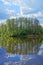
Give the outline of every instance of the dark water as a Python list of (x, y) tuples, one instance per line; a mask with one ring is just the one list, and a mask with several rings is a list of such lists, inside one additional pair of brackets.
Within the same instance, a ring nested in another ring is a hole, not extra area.
[(19, 38), (8, 38), (7, 40), (5, 39), (3, 40), (2, 38), (0, 41), (0, 65), (43, 65), (43, 39), (38, 38), (40, 39), (33, 39)]

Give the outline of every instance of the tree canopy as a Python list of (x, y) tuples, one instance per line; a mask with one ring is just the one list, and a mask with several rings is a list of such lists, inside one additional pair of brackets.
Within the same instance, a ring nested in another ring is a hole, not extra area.
[(21, 36), (29, 35), (33, 35), (37, 34), (35, 35), (43, 34), (43, 28), (40, 24), (38, 19), (36, 18), (29, 18), (19, 17), (21, 18), (12, 19), (8, 19), (6, 22), (6, 24), (0, 24), (0, 36), (14, 36), (12, 37), (17, 36)]

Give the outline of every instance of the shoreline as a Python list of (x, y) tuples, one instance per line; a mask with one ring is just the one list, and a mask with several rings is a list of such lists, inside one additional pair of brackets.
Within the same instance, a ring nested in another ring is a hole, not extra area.
[(22, 35), (18, 36), (14, 35), (16, 36), (9, 36), (14, 38), (17, 37), (21, 37), (32, 38), (43, 38), (43, 35)]

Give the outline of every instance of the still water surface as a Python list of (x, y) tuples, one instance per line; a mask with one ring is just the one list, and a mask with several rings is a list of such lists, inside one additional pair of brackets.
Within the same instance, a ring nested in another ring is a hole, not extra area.
[(0, 40), (0, 65), (43, 65), (43, 39), (38, 38), (40, 39), (33, 39), (19, 38), (10, 38), (6, 40)]

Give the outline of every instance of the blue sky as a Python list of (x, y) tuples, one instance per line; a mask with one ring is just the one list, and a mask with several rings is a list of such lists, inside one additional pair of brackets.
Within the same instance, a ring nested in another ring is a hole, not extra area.
[(5, 21), (6, 19), (11, 18), (22, 17), (20, 16), (27, 17), (37, 17), (42, 25), (43, 23), (43, 0), (0, 0), (0, 23)]

